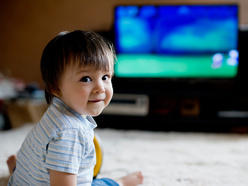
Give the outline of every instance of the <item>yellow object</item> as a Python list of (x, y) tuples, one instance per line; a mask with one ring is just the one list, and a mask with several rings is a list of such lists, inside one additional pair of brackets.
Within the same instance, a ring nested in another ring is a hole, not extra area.
[(96, 134), (94, 137), (93, 143), (94, 141), (96, 156), (96, 164), (94, 168), (93, 178), (97, 178), (96, 177), (100, 170), (102, 162), (102, 150), (100, 144), (100, 139)]

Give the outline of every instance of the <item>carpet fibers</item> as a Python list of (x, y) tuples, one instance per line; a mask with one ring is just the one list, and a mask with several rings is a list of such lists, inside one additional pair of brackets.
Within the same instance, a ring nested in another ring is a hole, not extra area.
[[(98, 178), (105, 177), (113, 178), (113, 179), (124, 176), (129, 173), (139, 170), (144, 174), (144, 181), (143, 186), (248, 186), (248, 135), (244, 134), (186, 133), (174, 132), (162, 132), (140, 131), (134, 131), (107, 129), (96, 129), (95, 132), (100, 138), (103, 152), (103, 162)], [(0, 131), (0, 186), (6, 186), (8, 178), (8, 170), (5, 162), (8, 156), (17, 152), (26, 135), (31, 129), (32, 125), (25, 125), (25, 126), (7, 131)]]

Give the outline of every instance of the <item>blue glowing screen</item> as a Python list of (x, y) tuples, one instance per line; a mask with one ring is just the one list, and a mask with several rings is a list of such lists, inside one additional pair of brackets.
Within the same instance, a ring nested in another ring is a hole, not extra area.
[[(148, 5), (146, 6), (117, 6), (115, 9), (115, 20), (114, 24), (115, 32), (115, 46), (119, 60), (119, 65), (116, 70), (118, 76), (134, 76), (141, 77), (146, 76), (157, 77), (159, 73), (153, 72), (149, 72), (149, 69), (144, 73), (139, 72), (135, 60), (138, 60), (138, 65), (142, 66), (142, 58), (145, 64), (152, 63), (157, 64), (158, 59), (161, 67), (166, 68), (161, 61), (167, 62), (167, 70), (165, 69), (161, 76), (167, 77), (168, 73), (174, 76), (186, 77), (190, 74), (184, 73), (172, 72), (173, 70), (168, 71), (168, 65), (174, 62), (186, 63), (186, 67), (191, 61), (198, 61), (198, 68), (204, 71), (201, 67), (201, 59), (206, 62), (209, 58), (209, 67), (216, 72), (210, 71), (203, 76), (208, 77), (212, 76), (217, 77), (233, 77), (237, 74), (238, 58), (238, 5), (160, 5), (158, 6)], [(129, 72), (125, 69), (130, 68), (132, 58), (134, 67), (137, 71)], [(224, 65), (228, 70), (222, 70), (219, 76), (215, 69), (221, 69)], [(190, 71), (187, 66), (184, 71)], [(201, 74), (191, 76), (200, 76)], [(125, 67), (125, 63), (129, 65)], [(194, 71), (198, 71), (194, 67)], [(152, 67), (152, 64), (147, 65)], [(217, 61), (220, 63), (215, 63)]]

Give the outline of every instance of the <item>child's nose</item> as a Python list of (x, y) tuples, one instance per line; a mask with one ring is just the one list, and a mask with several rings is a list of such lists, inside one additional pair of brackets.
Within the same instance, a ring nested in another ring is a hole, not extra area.
[(98, 82), (98, 84), (97, 82), (94, 88), (94, 91), (92, 92), (97, 93), (104, 93), (105, 92), (105, 88), (102, 82)]

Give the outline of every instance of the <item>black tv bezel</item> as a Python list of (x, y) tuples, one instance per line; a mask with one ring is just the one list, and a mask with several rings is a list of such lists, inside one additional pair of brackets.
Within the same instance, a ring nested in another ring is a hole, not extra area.
[[(117, 77), (115, 74), (113, 77), (113, 84), (116, 92), (128, 92), (126, 93), (133, 92), (153, 92), (158, 90), (162, 92), (170, 90), (207, 90), (209, 91), (214, 90), (233, 89), (238, 80), (239, 82), (241, 77), (245, 76), (240, 73), (242, 65), (239, 64), (241, 63), (240, 56), (240, 31), (239, 27), (237, 31), (238, 33), (238, 42), (239, 60), (237, 75), (229, 78), (225, 77), (193, 77), (184, 78), (186, 77), (165, 77), (161, 78), (151, 77), (146, 78), (144, 77), (140, 78), (132, 77)], [(115, 11), (117, 7), (122, 6), (139, 6), (137, 7), (146, 6), (176, 6), (180, 5), (184, 6), (196, 5), (217, 6), (224, 5), (237, 6), (238, 10), (238, 16), (237, 14), (238, 22), (238, 27), (240, 24), (240, 8), (238, 3), (189, 3), (180, 4), (180, 3), (147, 4), (134, 4), (118, 4), (114, 6), (113, 13), (114, 17), (112, 31), (113, 36), (112, 37), (112, 41), (115, 47), (115, 39), (116, 35), (115, 30)]]

